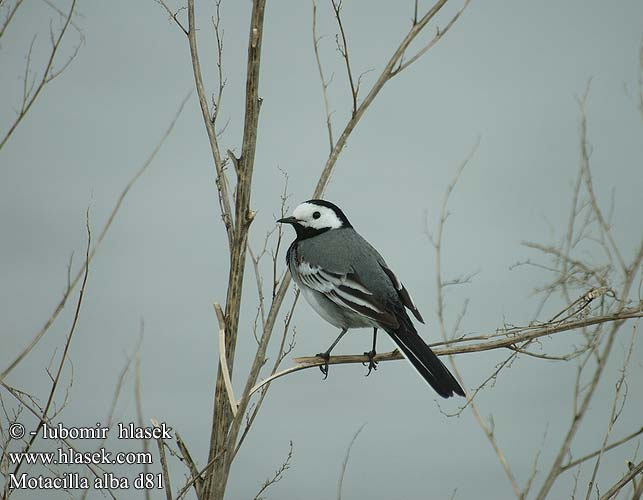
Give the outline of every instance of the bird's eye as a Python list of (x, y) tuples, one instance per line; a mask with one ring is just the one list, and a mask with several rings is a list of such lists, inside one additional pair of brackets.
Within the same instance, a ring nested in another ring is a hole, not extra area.
[(320, 212), (319, 211), (315, 211), (313, 214), (313, 218), (315, 219), (319, 219), (321, 216)]

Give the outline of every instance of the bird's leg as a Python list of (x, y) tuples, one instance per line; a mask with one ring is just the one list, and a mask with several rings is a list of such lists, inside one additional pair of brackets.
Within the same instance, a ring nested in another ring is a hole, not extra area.
[(373, 339), (372, 350), (368, 352), (364, 352), (364, 355), (368, 356), (369, 361), (368, 368), (368, 372), (366, 376), (370, 375), (371, 371), (377, 369), (377, 363), (374, 359), (376, 352), (376, 348), (377, 328), (373, 328)]
[(337, 338), (325, 352), (316, 354), (316, 357), (322, 358), (325, 362), (325, 364), (320, 366), (320, 370), (324, 375), (324, 380), (328, 377), (328, 369), (329, 367), (328, 362), (332, 350), (337, 344), (343, 336), (349, 329), (343, 328)]

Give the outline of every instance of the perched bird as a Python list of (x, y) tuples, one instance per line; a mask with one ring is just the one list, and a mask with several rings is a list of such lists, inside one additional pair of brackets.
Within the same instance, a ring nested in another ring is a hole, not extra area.
[[(342, 331), (326, 352), (316, 355), (328, 361), (331, 352), (348, 329), (373, 327), (373, 343), (371, 352), (363, 353), (369, 357), (369, 375), (375, 364), (377, 329), (384, 329), (412, 365), (440, 396), (447, 398), (457, 394), (464, 397), (464, 391), (454, 377), (418, 334), (405, 309), (410, 310), (418, 321), (425, 323), (406, 289), (377, 251), (357, 233), (340, 208), (325, 200), (313, 199), (299, 205), (293, 212), (293, 216), (280, 219), (276, 222), (291, 224), (296, 232), (296, 238), (287, 250), (286, 261), (292, 276), (308, 302), (322, 318)], [(322, 372), (327, 376), (328, 364), (322, 367)]]

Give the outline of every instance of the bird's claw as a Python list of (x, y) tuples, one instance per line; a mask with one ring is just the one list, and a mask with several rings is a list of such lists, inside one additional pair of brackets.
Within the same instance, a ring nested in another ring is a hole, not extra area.
[(324, 364), (319, 366), (320, 370), (324, 376), (322, 380), (326, 380), (328, 376), (329, 365), (328, 362), (330, 358), (330, 354), (327, 352), (323, 353), (319, 353), (315, 356), (318, 357), (324, 360), (325, 362)]
[[(376, 353), (373, 349), (373, 351), (364, 352), (364, 355), (368, 357), (368, 371), (366, 375), (366, 377), (370, 375), (372, 370), (377, 370), (377, 363), (374, 358), (376, 354)], [(366, 366), (365, 362), (361, 365)]]

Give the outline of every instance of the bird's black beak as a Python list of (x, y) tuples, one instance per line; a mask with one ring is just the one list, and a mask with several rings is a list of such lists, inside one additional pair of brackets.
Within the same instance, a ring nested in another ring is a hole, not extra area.
[(299, 221), (296, 218), (291, 216), (291, 217), (282, 218), (276, 221), (278, 223), (295, 224)]

